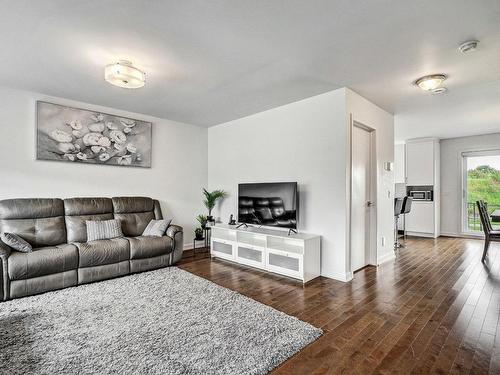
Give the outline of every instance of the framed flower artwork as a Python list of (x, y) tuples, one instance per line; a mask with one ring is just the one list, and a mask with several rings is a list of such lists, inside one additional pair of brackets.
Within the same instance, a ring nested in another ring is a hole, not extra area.
[(152, 123), (144, 121), (93, 111), (65, 106), (41, 101), (37, 101), (36, 105), (37, 127), (37, 137), (36, 154), (38, 160), (45, 160), (136, 167), (151, 168), (152, 132)]

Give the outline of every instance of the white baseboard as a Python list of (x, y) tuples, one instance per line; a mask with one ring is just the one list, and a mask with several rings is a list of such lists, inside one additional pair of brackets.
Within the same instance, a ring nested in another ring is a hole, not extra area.
[(460, 238), (477, 239), (484, 239), (484, 234), (465, 234), (457, 233), (445, 232), (441, 232), (441, 236), (448, 237)]
[(331, 273), (323, 273), (320, 275), (332, 279), (343, 282), (348, 282), (352, 280), (352, 272), (340, 273), (333, 273), (329, 272)]
[(193, 247), (192, 243), (184, 243), (183, 247), (183, 251), (190, 250), (194, 249), (193, 248)]
[(414, 232), (407, 231), (407, 235), (410, 236), (416, 237), (433, 238), (437, 238), (432, 234), (428, 233)]
[[(185, 243), (183, 246), (183, 251), (192, 250), (193, 248), (193, 244), (191, 243)], [(201, 247), (202, 246), (197, 246), (196, 249), (200, 249)]]
[(392, 251), (378, 258), (378, 265), (380, 265), (386, 262), (388, 262), (394, 260), (396, 257), (394, 252)]

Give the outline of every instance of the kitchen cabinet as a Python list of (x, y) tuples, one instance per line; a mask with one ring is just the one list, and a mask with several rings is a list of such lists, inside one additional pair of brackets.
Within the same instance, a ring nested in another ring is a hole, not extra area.
[(414, 201), (411, 208), (411, 212), (405, 217), (406, 223), (406, 230), (413, 235), (424, 234), (432, 235), (435, 231), (435, 221), (436, 217), (435, 212), (435, 206), (434, 202), (426, 202)]
[(440, 234), (440, 146), (439, 139), (435, 138), (422, 138), (407, 140), (405, 146), (405, 163), (406, 183), (407, 189), (416, 188), (416, 190), (432, 187), (433, 193), (433, 201), (414, 201), (411, 210), (406, 216), (406, 231), (411, 235), (430, 237), (437, 238)]
[(412, 141), (406, 143), (406, 183), (410, 186), (435, 185), (436, 163), (436, 142), (433, 140), (425, 140), (423, 141)]

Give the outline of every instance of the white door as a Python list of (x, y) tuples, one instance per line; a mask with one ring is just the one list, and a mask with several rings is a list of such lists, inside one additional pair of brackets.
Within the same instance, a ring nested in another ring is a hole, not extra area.
[(351, 205), (351, 270), (355, 271), (369, 264), (370, 246), (370, 212), (373, 205), (371, 201), (371, 186), (372, 180), (371, 171), (372, 167), (371, 158), (372, 153), (371, 146), (371, 132), (354, 125), (352, 139), (352, 182)]

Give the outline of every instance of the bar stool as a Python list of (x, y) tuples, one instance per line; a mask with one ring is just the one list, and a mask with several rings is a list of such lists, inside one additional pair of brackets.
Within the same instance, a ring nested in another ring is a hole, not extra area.
[(405, 215), (409, 213), (410, 213), (412, 205), (413, 197), (407, 196), (404, 197), (403, 205), (402, 209), (401, 214), (404, 215), (403, 237), (403, 239), (406, 244), (406, 220)]
[(394, 207), (394, 218), (395, 216), (394, 225), (394, 251), (402, 245), (399, 243), (398, 230), (399, 219), (403, 208), (404, 198), (395, 198)]

